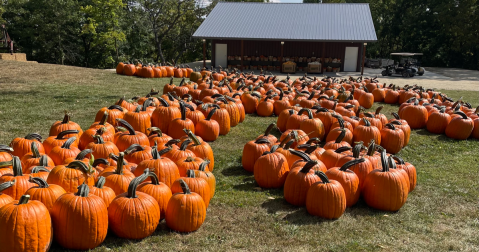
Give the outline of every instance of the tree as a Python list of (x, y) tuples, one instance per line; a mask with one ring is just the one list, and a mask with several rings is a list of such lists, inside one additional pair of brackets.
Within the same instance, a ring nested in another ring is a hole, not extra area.
[[(80, 13), (82, 14), (85, 21), (82, 27), (81, 37), (83, 41), (85, 66), (91, 66), (91, 56), (92, 52), (96, 52), (99, 58), (94, 61), (103, 64), (110, 65), (118, 60), (118, 43), (125, 40), (125, 35), (119, 27), (119, 23), (120, 15), (124, 6), (121, 0), (91, 0), (91, 2), (84, 6), (80, 6)], [(116, 54), (116, 60), (113, 59), (112, 54)]]

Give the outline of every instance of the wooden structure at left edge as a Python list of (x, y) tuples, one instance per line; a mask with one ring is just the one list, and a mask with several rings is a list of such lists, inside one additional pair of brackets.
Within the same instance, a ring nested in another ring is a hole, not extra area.
[[(248, 65), (265, 64), (260, 62), (244, 60), (244, 56), (252, 57), (267, 56), (277, 57), (278, 61), (268, 63), (277, 66), (281, 65), (283, 57), (313, 57), (320, 58), (324, 68), (328, 66), (336, 67), (343, 71), (362, 72), (366, 44), (377, 40), (373, 22), (368, 4), (351, 4), (347, 3), (333, 4), (301, 4), (242, 2), (219, 2), (194, 34), (193, 37), (205, 40), (211, 40), (211, 63), (213, 67), (232, 65), (241, 65), (241, 67)], [(325, 63), (324, 58), (336, 58), (341, 59), (341, 63)], [(242, 60), (228, 60), (228, 56), (240, 56)], [(298, 66), (307, 65), (306, 61), (298, 64)]]

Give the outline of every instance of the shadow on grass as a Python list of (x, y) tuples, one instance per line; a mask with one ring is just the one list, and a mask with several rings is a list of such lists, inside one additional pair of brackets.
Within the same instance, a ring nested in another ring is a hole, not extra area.
[(239, 166), (234, 166), (226, 168), (221, 171), (221, 174), (227, 177), (238, 176), (248, 176), (253, 174), (245, 170), (242, 166), (238, 165)]

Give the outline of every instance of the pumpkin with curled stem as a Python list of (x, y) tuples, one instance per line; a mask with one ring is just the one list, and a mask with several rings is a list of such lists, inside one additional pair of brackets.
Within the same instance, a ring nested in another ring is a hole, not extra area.
[(116, 196), (116, 194), (113, 190), (113, 189), (109, 187), (104, 185), (106, 181), (105, 177), (101, 176), (99, 176), (94, 186), (90, 186), (90, 193), (99, 197), (102, 198), (106, 205), (108, 207), (112, 201), (113, 201)]
[(329, 178), (337, 181), (341, 184), (345, 192), (346, 200), (346, 207), (350, 207), (356, 204), (359, 199), (360, 193), (360, 182), (359, 178), (356, 173), (348, 168), (366, 161), (363, 157), (358, 159), (354, 159), (347, 162), (340, 167), (335, 167), (328, 169), (325, 173)]
[(9, 195), (15, 200), (19, 200), (21, 196), (25, 194), (28, 189), (36, 185), (30, 181), (30, 175), (24, 174), (23, 173), (21, 162), (18, 157), (14, 156), (11, 162), (13, 173), (4, 174), (0, 179), (0, 184), (12, 181), (16, 182), (10, 187), (4, 190), (3, 193)]
[(335, 180), (329, 179), (324, 173), (320, 171), (316, 171), (315, 175), (317, 175), (321, 180), (311, 185), (307, 192), (306, 201), (306, 208), (309, 214), (321, 217), (327, 219), (337, 219), (342, 216), (346, 208), (346, 198), (344, 190), (339, 182)]
[(158, 203), (160, 211), (160, 219), (165, 219), (166, 211), (169, 199), (172, 197), (172, 192), (170, 188), (166, 184), (159, 181), (155, 173), (151, 171), (148, 172), (148, 177), (150, 177), (150, 181), (143, 182), (137, 187), (137, 191), (145, 193), (153, 197)]
[(293, 205), (298, 206), (304, 206), (306, 203), (306, 196), (310, 186), (320, 180), (318, 176), (314, 175), (316, 171), (312, 168), (317, 165), (318, 161), (314, 160), (309, 160), (302, 167), (298, 166), (299, 167), (292, 168), (287, 177), (284, 184), (284, 197), (287, 202)]
[(14, 156), (22, 157), (26, 154), (32, 151), (31, 146), (32, 142), (35, 142), (39, 151), (39, 153), (44, 154), (46, 153), (43, 145), (41, 141), (43, 137), (39, 134), (35, 133), (30, 133), (24, 137), (20, 137), (16, 138), (13, 139), (9, 146), (14, 149), (10, 153)]
[(52, 212), (53, 205), (57, 199), (61, 196), (67, 192), (60, 186), (53, 184), (48, 184), (43, 178), (37, 177), (30, 178), (30, 182), (35, 183), (37, 186), (32, 187), (25, 192), (26, 195), (30, 195), (30, 200), (37, 200), (43, 203), (47, 207), (48, 211)]
[(265, 188), (279, 188), (283, 186), (290, 169), (286, 158), (280, 152), (276, 152), (276, 150), (279, 146), (275, 144), (270, 151), (263, 152), (262, 156), (257, 159), (254, 166), (254, 177), (256, 182), (260, 187)]
[[(54, 122), (50, 129), (49, 137), (50, 136), (56, 136), (60, 133), (67, 130), (78, 130), (78, 138), (80, 138), (83, 133), (83, 131), (80, 126), (76, 123), (70, 120), (71, 114), (66, 111), (65, 110), (65, 114), (63, 120)], [(71, 136), (66, 136), (69, 137), (73, 137)]]
[(381, 153), (381, 169), (376, 169), (369, 173), (364, 181), (364, 185), (362, 189), (362, 194), (367, 205), (376, 209), (384, 211), (398, 211), (403, 206), (407, 199), (409, 187), (409, 181), (402, 176), (401, 177), (396, 169), (390, 169), (385, 149)]
[(111, 203), (108, 209), (108, 219), (111, 230), (119, 237), (129, 239), (142, 239), (151, 235), (156, 229), (160, 220), (160, 209), (158, 203), (155, 198), (145, 193), (137, 191), (138, 186), (148, 177), (149, 171), (147, 168), (143, 174), (133, 179), (130, 183), (126, 192), (117, 196)]
[(199, 229), (203, 223), (206, 217), (206, 206), (203, 199), (199, 194), (192, 192), (186, 182), (181, 179), (178, 181), (183, 192), (174, 194), (169, 201), (165, 217), (167, 226), (171, 229), (178, 232), (182, 232), (186, 233), (195, 231)]

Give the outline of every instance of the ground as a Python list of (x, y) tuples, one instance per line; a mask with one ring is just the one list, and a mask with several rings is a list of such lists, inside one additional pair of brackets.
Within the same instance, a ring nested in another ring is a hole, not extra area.
[[(443, 251), (477, 251), (479, 247), (478, 231), (479, 225), (477, 202), (479, 175), (477, 171), (479, 144), (477, 140), (453, 141), (442, 135), (432, 135), (424, 130), (413, 130), (410, 143), (398, 155), (416, 166), (418, 174), (418, 185), (410, 195), (404, 207), (394, 213), (377, 211), (367, 207), (363, 201), (348, 209), (339, 220), (329, 221), (309, 215), (304, 208), (293, 207), (284, 201), (281, 190), (261, 190), (257, 186), (252, 175), (241, 168), (241, 157), (244, 144), (259, 135), (275, 118), (265, 118), (248, 115), (244, 123), (232, 129), (230, 133), (211, 144), (215, 154), (215, 166), (214, 173), (217, 179), (217, 190), (208, 210), (205, 223), (197, 232), (186, 234), (171, 233), (163, 220), (153, 236), (140, 241), (132, 241), (121, 239), (110, 233), (104, 243), (93, 251), (182, 251), (228, 251), (232, 250), (245, 251)], [(0, 144), (8, 144), (13, 138), (37, 131), (46, 138), (50, 126), (56, 120), (61, 120), (64, 110), (72, 111), (72, 119), (86, 129), (93, 121), (94, 116), (101, 107), (111, 105), (121, 96), (132, 97), (136, 95), (146, 95), (152, 88), (161, 90), (168, 79), (142, 79), (117, 75), (110, 71), (55, 65), (0, 61), (0, 119)], [(456, 99), (461, 97), (475, 106), (479, 105), (479, 93), (476, 88), (471, 91), (439, 90)], [(397, 106), (385, 105), (385, 115), (398, 110)], [(386, 82), (399, 83), (402, 78), (394, 78)], [(63, 251), (55, 243), (51, 251)], [(453, 82), (460, 86), (464, 82), (460, 80)], [(417, 79), (409, 79), (409, 85)], [(373, 109), (382, 104), (375, 104)]]

